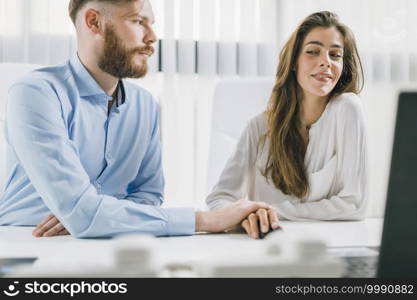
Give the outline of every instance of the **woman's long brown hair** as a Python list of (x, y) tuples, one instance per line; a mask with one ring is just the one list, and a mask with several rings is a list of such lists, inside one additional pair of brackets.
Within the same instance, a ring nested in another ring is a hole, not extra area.
[(337, 95), (347, 92), (359, 93), (363, 86), (363, 73), (361, 63), (353, 34), (350, 29), (339, 21), (336, 14), (326, 11), (310, 14), (299, 26), (284, 46), (281, 52), (275, 82), (266, 113), (268, 124), (268, 130), (266, 136), (270, 141), (270, 147), (267, 162), (263, 174), (268, 180), (272, 180), (273, 184), (285, 194), (295, 196), (301, 199), (309, 193), (309, 184), (304, 161), (307, 147), (307, 143), (303, 137), (302, 132), (300, 115), (302, 99), (302, 91), (297, 82), (295, 68), (306, 35), (313, 29), (317, 27), (334, 27), (342, 34), (344, 41), (343, 67), (341, 77), (329, 95), (329, 101)]

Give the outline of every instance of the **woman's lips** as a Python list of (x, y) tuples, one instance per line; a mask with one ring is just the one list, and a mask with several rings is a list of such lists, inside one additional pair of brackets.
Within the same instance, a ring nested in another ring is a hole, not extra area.
[(330, 74), (324, 73), (319, 73), (311, 75), (313, 78), (320, 82), (328, 82), (332, 80), (332, 76)]

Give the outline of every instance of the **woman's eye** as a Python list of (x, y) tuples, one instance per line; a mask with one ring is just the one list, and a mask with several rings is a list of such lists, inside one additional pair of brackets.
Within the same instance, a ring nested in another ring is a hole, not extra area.
[(342, 58), (342, 54), (338, 53), (331, 53), (333, 54), (329, 54), (333, 57), (338, 58)]
[(316, 50), (307, 50), (306, 53), (308, 54), (315, 55), (313, 54), (317, 54), (320, 52)]

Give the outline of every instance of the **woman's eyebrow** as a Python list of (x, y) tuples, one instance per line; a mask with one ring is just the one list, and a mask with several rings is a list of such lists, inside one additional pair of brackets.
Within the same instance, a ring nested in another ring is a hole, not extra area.
[[(310, 44), (318, 45), (324, 47), (324, 44), (318, 41), (311, 41), (305, 44), (305, 46), (306, 46)], [(343, 49), (343, 46), (342, 46), (338, 44), (334, 44), (329, 47), (331, 48), (338, 48)]]

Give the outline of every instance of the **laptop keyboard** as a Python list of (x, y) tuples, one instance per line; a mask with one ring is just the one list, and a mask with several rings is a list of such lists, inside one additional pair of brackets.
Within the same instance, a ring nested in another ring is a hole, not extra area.
[(334, 256), (339, 257), (347, 263), (347, 267), (345, 273), (342, 277), (355, 278), (372, 278), (376, 277), (378, 260), (379, 251), (378, 247), (343, 247), (339, 248), (328, 248), (328, 254)]

